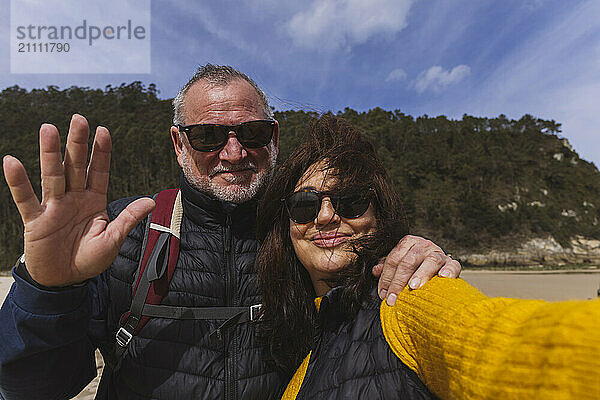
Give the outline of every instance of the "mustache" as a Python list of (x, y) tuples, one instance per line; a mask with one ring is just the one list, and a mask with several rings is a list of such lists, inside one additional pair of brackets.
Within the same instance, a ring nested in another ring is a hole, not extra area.
[(258, 170), (255, 163), (247, 161), (239, 164), (235, 164), (225, 165), (221, 163), (216, 166), (209, 171), (209, 177), (213, 178), (216, 174), (226, 172), (232, 172), (246, 170), (250, 170), (256, 173)]

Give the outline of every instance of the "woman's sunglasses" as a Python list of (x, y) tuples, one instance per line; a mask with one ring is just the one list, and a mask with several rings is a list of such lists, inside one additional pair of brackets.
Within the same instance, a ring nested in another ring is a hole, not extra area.
[(349, 218), (358, 218), (366, 212), (371, 202), (374, 191), (373, 189), (368, 190), (367, 193), (359, 194), (338, 194), (330, 192), (322, 192), (312, 189), (304, 189), (295, 192), (286, 199), (282, 199), (285, 203), (290, 219), (296, 223), (304, 224), (314, 220), (320, 211), (322, 199), (328, 197), (335, 211), (340, 217)]
[(197, 151), (208, 152), (219, 150), (224, 147), (227, 142), (229, 136), (229, 132), (235, 132), (236, 138), (243, 147), (250, 148), (260, 148), (265, 146), (271, 142), (276, 123), (274, 120), (256, 120), (241, 123), (236, 125), (204, 124), (196, 124), (184, 126), (177, 124), (178, 128), (186, 134), (192, 148)]

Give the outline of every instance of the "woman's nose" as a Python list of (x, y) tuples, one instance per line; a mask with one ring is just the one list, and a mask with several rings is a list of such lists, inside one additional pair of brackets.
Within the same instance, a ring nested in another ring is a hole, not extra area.
[(321, 205), (315, 221), (317, 225), (323, 226), (327, 225), (331, 223), (335, 223), (339, 222), (340, 218), (336, 212), (334, 207), (329, 197), (324, 197), (321, 201)]

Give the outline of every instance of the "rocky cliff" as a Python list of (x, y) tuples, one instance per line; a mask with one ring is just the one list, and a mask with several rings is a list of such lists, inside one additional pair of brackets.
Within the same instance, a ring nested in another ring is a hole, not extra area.
[(560, 244), (551, 236), (543, 238), (534, 238), (529, 240), (513, 251), (507, 251), (491, 250), (485, 253), (474, 253), (454, 254), (453, 256), (461, 261), (464, 266), (488, 267), (505, 266), (535, 266), (539, 265), (548, 266), (581, 265), (595, 265), (600, 266), (600, 240), (588, 239), (578, 235), (570, 240), (570, 247), (564, 247)]

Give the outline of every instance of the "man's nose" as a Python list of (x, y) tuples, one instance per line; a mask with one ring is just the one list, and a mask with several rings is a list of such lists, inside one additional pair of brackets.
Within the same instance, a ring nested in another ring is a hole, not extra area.
[(233, 164), (238, 163), (248, 156), (246, 150), (237, 139), (233, 131), (229, 133), (228, 140), (223, 148), (219, 153), (219, 158), (223, 161), (227, 161)]

